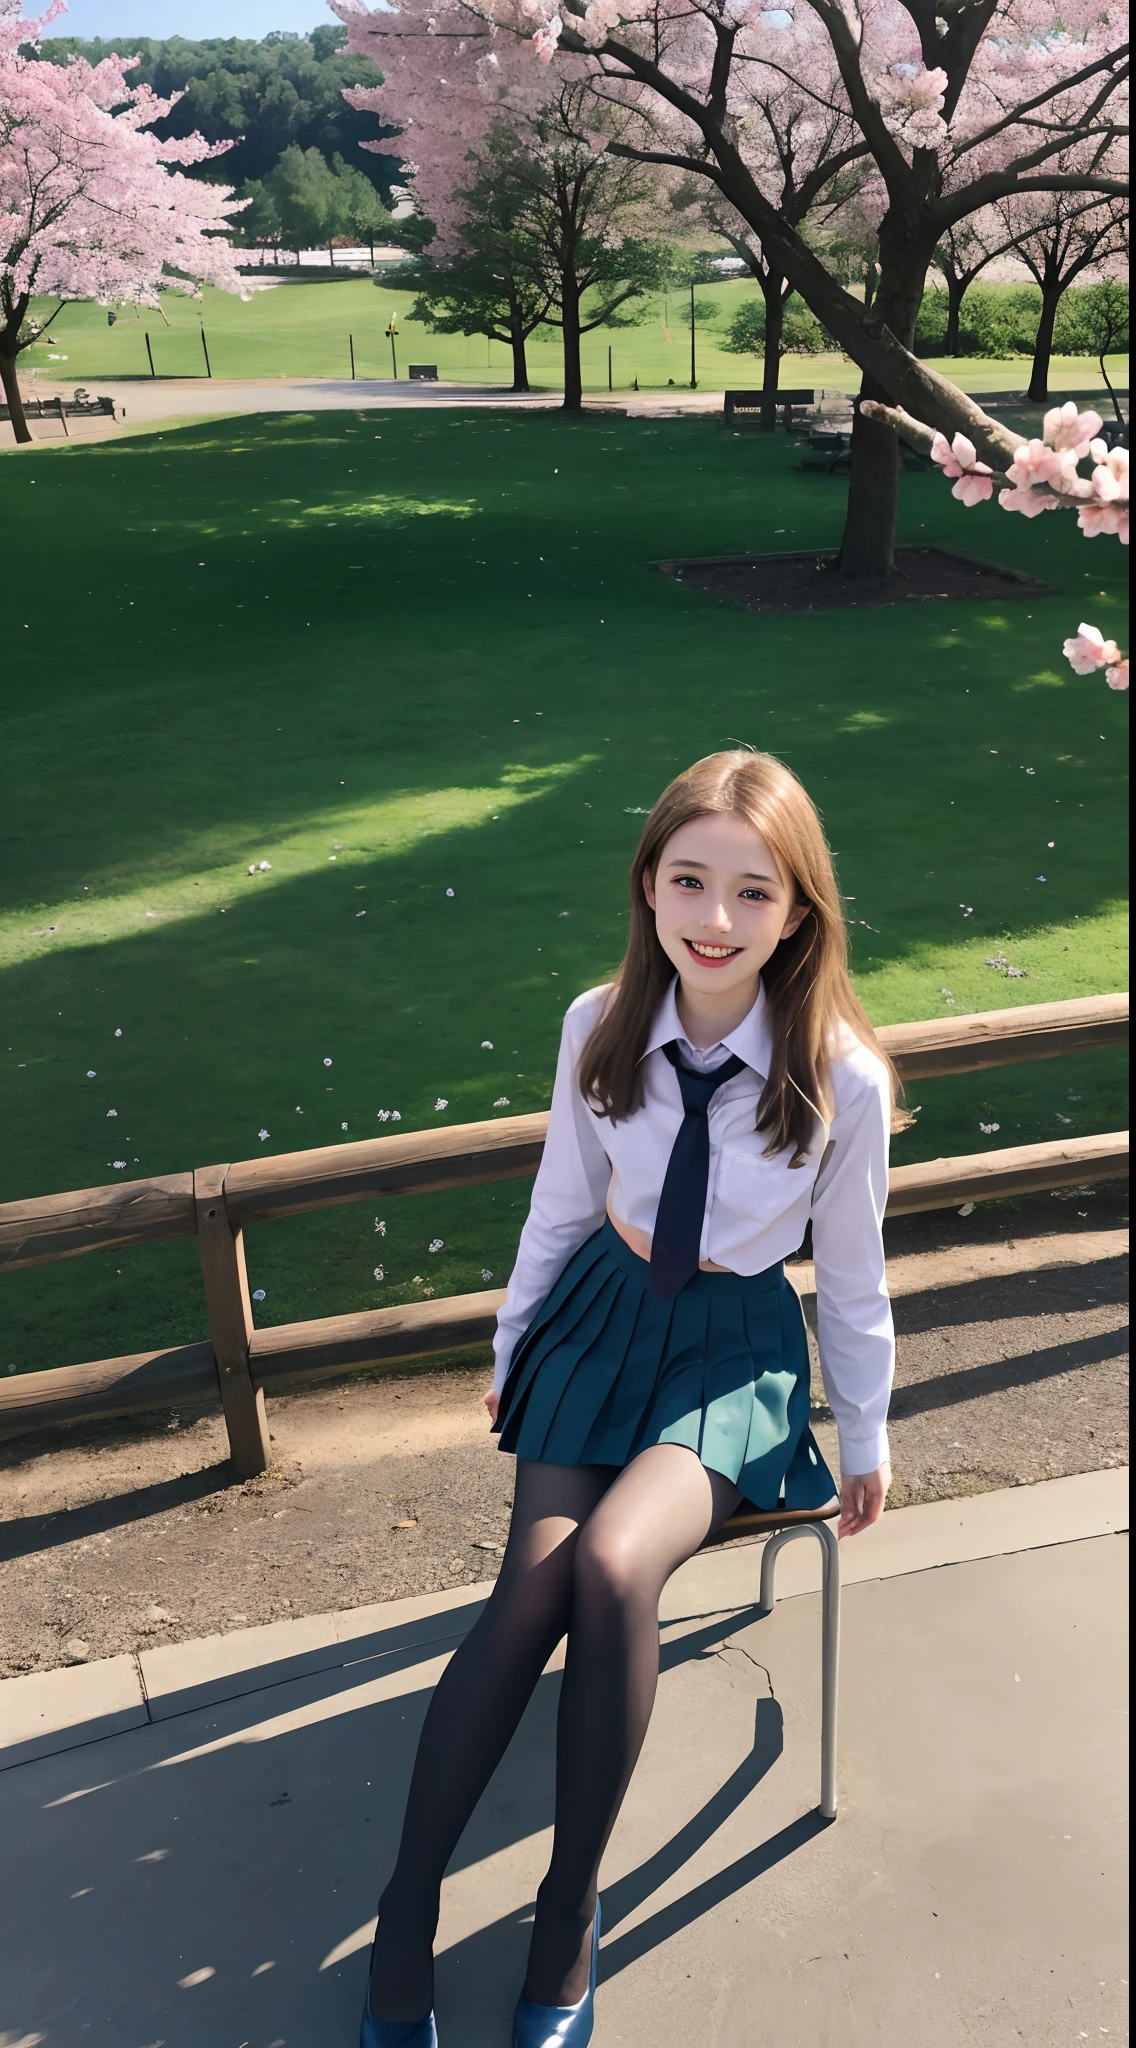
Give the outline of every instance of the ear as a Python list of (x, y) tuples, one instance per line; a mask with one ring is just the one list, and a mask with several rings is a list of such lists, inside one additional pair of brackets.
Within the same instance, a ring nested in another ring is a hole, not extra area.
[(641, 876), (643, 892), (650, 909), (654, 912), (657, 907), (656, 894), (653, 881), (649, 869), (645, 868)]
[(780, 937), (779, 943), (783, 942), (795, 934), (812, 910), (812, 905), (807, 904), (796, 907), (785, 922)]

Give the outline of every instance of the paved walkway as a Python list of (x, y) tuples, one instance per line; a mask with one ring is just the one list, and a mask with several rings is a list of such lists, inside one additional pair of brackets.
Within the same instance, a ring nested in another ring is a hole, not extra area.
[[(751, 1547), (700, 1556), (668, 1588), (660, 1704), (604, 1870), (605, 1932), (596, 2048), (864, 2048), (1095, 2042), (1124, 2028), (1121, 1812), (1125, 1473), (1103, 1472), (895, 1512), (846, 1552), (840, 1818), (831, 1828), (817, 1821), (818, 1617), (812, 1539), (797, 1542), (781, 1561), (780, 1603), (771, 1618), (756, 1610), (757, 1556)], [(0, 1688), (0, 1738), (53, 1751), (0, 1772), (0, 1824), (13, 1874), (1, 1928), (0, 2042), (16, 2048), (352, 2048), (375, 1892), (391, 1856), (406, 1778), (427, 1693), (483, 1596), (475, 1587), (158, 1650), (135, 1659), (12, 1680)], [(534, 1892), (548, 1849), (557, 1673), (551, 1670), (453, 1862), (439, 1940), (437, 2005), (444, 2048), (506, 2048)]]
[[(464, 384), (385, 379), (280, 378), (247, 380), (194, 378), (121, 381), (90, 379), (91, 393), (114, 398), (117, 418), (68, 418), (66, 429), (55, 419), (35, 419), (30, 423), (35, 442), (104, 439), (156, 422), (182, 423), (195, 418), (274, 412), (486, 406), (556, 409), (563, 403), (561, 390), (513, 394), (507, 386), (480, 383)], [(587, 407), (611, 406), (621, 412), (721, 412), (722, 392), (673, 392), (588, 394)], [(69, 398), (73, 387), (38, 378), (34, 392), (54, 400), (58, 392)], [(0, 422), (0, 446), (12, 443), (11, 426)]]

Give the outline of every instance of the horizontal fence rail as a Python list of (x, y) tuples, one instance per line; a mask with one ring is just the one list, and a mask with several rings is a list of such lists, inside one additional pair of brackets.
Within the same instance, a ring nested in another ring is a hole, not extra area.
[[(541, 1113), (322, 1148), (0, 1206), (0, 1266), (14, 1269), (176, 1236), (198, 1236), (211, 1341), (14, 1376), (0, 1385), (0, 1439), (47, 1425), (222, 1400), (235, 1468), (246, 1477), (266, 1468), (269, 1453), (264, 1397), (357, 1369), (392, 1367), (484, 1342), (492, 1336), (503, 1293), (495, 1290), (254, 1330), (242, 1242), (245, 1224), (382, 1196), (435, 1192), (534, 1173), (541, 1159), (548, 1118)], [(968, 1072), (1127, 1042), (1128, 995), (1120, 994), (886, 1027), (878, 1034), (904, 1081)], [(1117, 1132), (936, 1160), (891, 1170), (888, 1217), (1115, 1178), (1128, 1171), (1128, 1134)]]

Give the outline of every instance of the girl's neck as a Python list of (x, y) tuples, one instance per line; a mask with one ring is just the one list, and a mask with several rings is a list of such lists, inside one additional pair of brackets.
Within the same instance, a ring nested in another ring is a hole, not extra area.
[(721, 1041), (747, 1017), (757, 1000), (760, 989), (760, 976), (750, 990), (736, 989), (726, 992), (717, 1000), (700, 991), (694, 992), (687, 989), (680, 976), (676, 993), (676, 1008), (686, 1038), (695, 1049), (703, 1051)]

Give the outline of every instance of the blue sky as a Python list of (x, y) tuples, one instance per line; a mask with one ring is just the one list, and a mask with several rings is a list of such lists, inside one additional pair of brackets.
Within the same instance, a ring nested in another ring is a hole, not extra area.
[[(335, 18), (321, 0), (69, 0), (68, 12), (60, 17), (48, 33), (86, 37), (137, 34), (160, 38), (177, 34), (192, 38), (231, 36), (258, 38), (276, 29), (303, 32)], [(25, 0), (25, 12), (33, 16), (40, 10), (33, 0)]]

